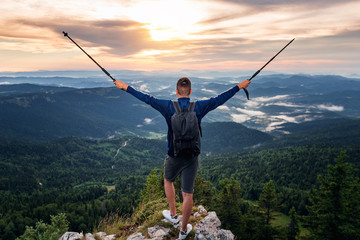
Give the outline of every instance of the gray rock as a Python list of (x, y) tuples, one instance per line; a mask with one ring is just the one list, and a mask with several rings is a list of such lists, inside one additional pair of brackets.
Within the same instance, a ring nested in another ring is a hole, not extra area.
[(200, 222), (196, 224), (194, 228), (195, 232), (195, 239), (198, 240), (234, 240), (235, 238), (233, 234), (228, 230), (224, 230), (220, 229), (221, 223), (215, 212), (208, 212), (208, 216), (207, 216)]
[(235, 239), (235, 237), (233, 233), (229, 230), (220, 229), (218, 232), (218, 239), (221, 240), (231, 240)]
[(116, 238), (116, 234), (111, 234), (113, 235), (108, 235), (103, 238), (103, 240), (115, 240)]
[(196, 224), (195, 228), (196, 228), (203, 232), (216, 232), (219, 226), (220, 228), (221, 224), (221, 223), (215, 212), (209, 212), (208, 214), (201, 222)]
[(156, 225), (153, 227), (148, 228), (148, 232), (149, 236), (153, 239), (157, 239), (160, 240), (164, 238), (170, 233), (170, 229), (168, 228), (163, 227), (158, 225)]
[(201, 216), (199, 212), (195, 212), (194, 215), (195, 218), (197, 218)]
[(195, 239), (201, 240), (205, 238), (203, 234), (200, 233), (196, 235)]
[(80, 233), (72, 232), (67, 232), (63, 234), (59, 239), (60, 240), (82, 240), (83, 236), (82, 232), (80, 235)]
[(207, 210), (201, 205), (200, 206), (199, 204), (198, 209), (200, 213), (204, 213), (207, 214)]
[(128, 237), (127, 240), (146, 240), (146, 238), (141, 234), (143, 233), (136, 233), (138, 234), (134, 234)]
[[(108, 235), (104, 232), (99, 232), (94, 235), (90, 233), (85, 234), (85, 239), (82, 233), (71, 232), (67, 232), (58, 240), (84, 240), (82, 239), (89, 240), (96, 240), (95, 236), (99, 237), (103, 240), (115, 240), (116, 238), (116, 234)], [(146, 237), (142, 238), (145, 239), (145, 238)]]
[(108, 235), (106, 234), (108, 233), (103, 232), (99, 232), (94, 235), (97, 236), (101, 238), (103, 240), (115, 240), (116, 238), (116, 234)]
[(94, 236), (90, 233), (86, 233), (88, 234), (85, 234), (85, 239), (88, 240), (96, 240)]

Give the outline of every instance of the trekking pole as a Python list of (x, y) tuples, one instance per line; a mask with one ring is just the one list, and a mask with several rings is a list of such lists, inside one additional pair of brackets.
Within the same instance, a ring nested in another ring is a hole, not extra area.
[[(295, 38), (293, 39), (284, 47), (274, 56), (260, 69), (252, 75), (250, 79), (247, 79), (251, 81), (255, 76), (259, 74), (262, 69), (263, 69), (274, 59), (289, 45), (295, 40)], [(248, 100), (249, 100), (249, 94), (246, 88), (243, 88), (244, 91), (246, 95)]]
[(65, 37), (67, 37), (77, 46), (93, 61), (106, 75), (110, 77), (113, 81), (114, 83), (116, 80), (102, 67), (87, 53), (68, 35), (69, 34), (63, 31), (62, 33), (63, 33)]

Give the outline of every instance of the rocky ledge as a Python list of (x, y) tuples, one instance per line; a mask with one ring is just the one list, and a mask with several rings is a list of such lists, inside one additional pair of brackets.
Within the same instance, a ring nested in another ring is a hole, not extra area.
[[(219, 219), (214, 211), (207, 212), (203, 206), (198, 206), (198, 212), (195, 212), (193, 216), (196, 222), (193, 228), (193, 239), (198, 240), (234, 240), (235, 238), (234, 234), (229, 230), (220, 229), (221, 223)], [(126, 240), (144, 240), (148, 239), (155, 240), (169, 239), (173, 238), (170, 235), (171, 229), (159, 225), (155, 225), (155, 226), (147, 228), (147, 232), (146, 236), (139, 232), (131, 235)], [(97, 233), (94, 235), (87, 233), (85, 236), (81, 233), (71, 232), (67, 232), (58, 240), (95, 240), (99, 239), (104, 240), (116, 240), (116, 234), (108, 235), (103, 232)], [(180, 222), (172, 227), (176, 228), (179, 232), (180, 230), (182, 220), (182, 216), (180, 214), (179, 218)], [(170, 222), (163, 218), (163, 222)], [(188, 236), (188, 238), (192, 238), (192, 237)]]
[[(194, 212), (194, 216), (196, 223), (192, 230), (195, 232), (194, 239), (197, 240), (233, 240), (236, 238), (230, 230), (220, 229), (221, 223), (215, 212), (207, 212), (203, 206), (198, 206), (198, 212)], [(127, 240), (141, 240), (150, 239), (154, 240), (169, 239), (170, 228), (166, 228), (162, 226), (156, 225), (147, 229), (147, 234), (150, 238), (145, 237), (142, 233), (136, 233), (128, 237)], [(182, 217), (180, 214), (178, 224), (173, 226), (180, 231)], [(162, 222), (167, 222), (169, 221), (163, 218)]]
[(100, 232), (93, 235), (94, 234), (88, 233), (84, 236), (83, 233), (71, 232), (67, 232), (58, 240), (99, 240), (97, 239), (106, 240), (114, 240), (116, 239), (116, 235), (115, 234), (109, 235), (103, 232)]

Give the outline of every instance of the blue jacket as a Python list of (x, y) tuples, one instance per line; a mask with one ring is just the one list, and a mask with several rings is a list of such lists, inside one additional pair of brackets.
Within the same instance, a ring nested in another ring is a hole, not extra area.
[[(171, 117), (175, 112), (173, 105), (171, 100), (158, 99), (148, 94), (146, 94), (136, 90), (129, 85), (126, 91), (138, 99), (148, 104), (161, 113), (164, 117), (168, 126), (168, 133), (167, 137), (168, 143), (168, 156), (174, 157), (173, 141), (173, 137), (171, 123)], [(200, 126), (203, 117), (209, 112), (215, 109), (219, 106), (223, 104), (232, 97), (239, 91), (239, 87), (237, 85), (232, 88), (226, 91), (215, 97), (206, 100), (202, 100), (196, 101), (195, 110)], [(184, 106), (188, 107), (190, 103), (190, 98), (179, 98), (178, 101), (182, 110)]]

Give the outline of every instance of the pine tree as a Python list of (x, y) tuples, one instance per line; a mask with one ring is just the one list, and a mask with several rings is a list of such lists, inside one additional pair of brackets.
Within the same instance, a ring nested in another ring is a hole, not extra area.
[(264, 213), (265, 217), (265, 221), (267, 225), (270, 225), (270, 221), (273, 219), (274, 215), (274, 211), (278, 209), (279, 207), (278, 194), (276, 193), (275, 186), (272, 180), (271, 180), (263, 186), (263, 191), (260, 196), (258, 204), (260, 208)]
[(296, 212), (295, 207), (292, 207), (289, 212), (290, 220), (290, 222), (288, 226), (287, 237), (288, 240), (295, 240), (299, 234), (300, 233), (299, 222), (298, 216)]
[(307, 207), (309, 211), (309, 216), (305, 218), (306, 225), (310, 231), (312, 239), (327, 239), (325, 240), (340, 239), (344, 240), (351, 239), (360, 239), (360, 187), (359, 178), (354, 175), (355, 170), (350, 164), (346, 162), (347, 157), (345, 153), (341, 152), (340, 156), (335, 160), (337, 164), (328, 166), (328, 171), (327, 175), (318, 177), (320, 184), (320, 186), (309, 195), (309, 199), (312, 205)]
[(206, 181), (200, 174), (197, 174), (194, 187), (194, 193), (195, 191), (194, 198), (194, 204), (197, 205), (202, 205), (208, 207), (206, 208), (211, 208), (213, 205), (214, 197), (214, 191), (213, 189), (210, 181)]
[(148, 174), (146, 185), (144, 189), (142, 190), (141, 195), (141, 201), (150, 201), (158, 199), (160, 197), (164, 196), (163, 183), (161, 174), (160, 174), (158, 169), (153, 169), (149, 175)]
[(262, 192), (256, 205), (251, 207), (248, 214), (246, 214), (244, 219), (246, 226), (246, 232), (247, 236), (245, 235), (244, 239), (267, 240), (280, 239), (280, 231), (275, 227), (271, 226), (271, 221), (274, 217), (274, 213), (279, 207), (278, 195), (275, 189), (275, 185), (271, 179), (269, 182), (264, 185)]
[(241, 197), (241, 190), (240, 183), (232, 177), (229, 179), (226, 178), (219, 182), (220, 190), (217, 195), (216, 202), (216, 211), (222, 223), (222, 227), (232, 230), (235, 235), (239, 236), (241, 230), (239, 226), (241, 226), (241, 218), (242, 214), (241, 212), (240, 205), (243, 201)]

